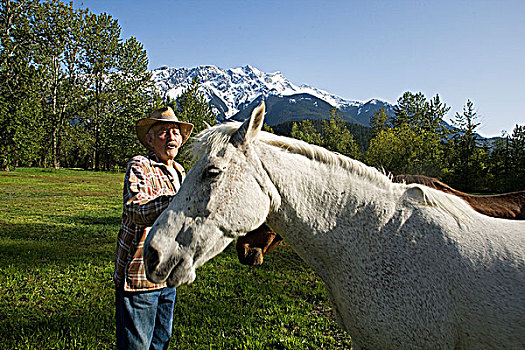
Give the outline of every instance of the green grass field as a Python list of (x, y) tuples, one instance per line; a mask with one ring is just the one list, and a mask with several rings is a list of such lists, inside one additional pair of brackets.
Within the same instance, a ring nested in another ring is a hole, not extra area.
[[(80, 171), (19, 168), (10, 172), (0, 172), (0, 333), (2, 349), (111, 349), (115, 347), (114, 334), (114, 287), (111, 279), (115, 245), (120, 219), (123, 174)], [(351, 338), (336, 325), (323, 285), (317, 277), (285, 243), (267, 256), (263, 265), (258, 267), (247, 267), (238, 263), (233, 244), (223, 253), (196, 271), (197, 279), (192, 285), (179, 287), (175, 309), (173, 336), (169, 349), (351, 349)]]

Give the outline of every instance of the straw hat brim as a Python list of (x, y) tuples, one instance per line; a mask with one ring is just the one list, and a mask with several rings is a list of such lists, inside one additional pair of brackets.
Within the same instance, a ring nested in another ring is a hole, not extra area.
[(170, 118), (162, 117), (158, 118), (152, 117), (148, 117), (140, 119), (136, 122), (136, 133), (139, 140), (146, 148), (151, 149), (151, 148), (146, 141), (146, 135), (152, 126), (156, 123), (160, 122), (164, 122), (173, 123), (178, 125), (181, 133), (182, 138), (182, 142), (181, 147), (188, 140), (194, 127), (194, 125), (190, 123), (184, 122), (179, 121), (174, 118)]

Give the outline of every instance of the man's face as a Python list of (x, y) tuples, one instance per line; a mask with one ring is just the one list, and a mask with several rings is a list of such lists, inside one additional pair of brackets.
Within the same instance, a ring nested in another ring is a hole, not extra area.
[(173, 160), (178, 153), (178, 149), (181, 145), (183, 140), (179, 127), (176, 123), (163, 122), (154, 125), (150, 130), (146, 136), (146, 142), (150, 145), (160, 161), (169, 165), (169, 161)]

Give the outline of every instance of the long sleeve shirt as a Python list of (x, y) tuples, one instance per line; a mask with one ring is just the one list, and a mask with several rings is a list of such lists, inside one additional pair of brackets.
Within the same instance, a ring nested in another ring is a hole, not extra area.
[(143, 257), (143, 244), (152, 225), (157, 218), (167, 207), (170, 201), (177, 192), (185, 176), (184, 168), (177, 162), (171, 167), (159, 162), (154, 153), (151, 152), (144, 156), (136, 156), (128, 164), (124, 181), (123, 196), (123, 210), (121, 224), (117, 240), (115, 267), (113, 279), (117, 286), (124, 282), (124, 291), (144, 291), (158, 289), (165, 287), (165, 283), (155, 284), (146, 279)]

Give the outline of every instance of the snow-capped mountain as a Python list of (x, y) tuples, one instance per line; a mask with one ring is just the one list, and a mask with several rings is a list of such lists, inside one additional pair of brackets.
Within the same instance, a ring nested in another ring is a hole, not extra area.
[[(164, 97), (176, 98), (190, 85), (193, 78), (198, 76), (200, 83), (200, 89), (211, 104), (218, 120), (222, 121), (233, 117), (241, 112), (262, 96), (265, 100), (269, 97), (286, 100), (287, 108), (279, 108), (292, 114), (299, 100), (302, 104), (301, 112), (305, 114), (305, 103), (311, 103), (310, 112), (306, 115), (295, 115), (294, 120), (310, 119), (308, 114), (320, 114), (317, 110), (322, 105), (324, 119), (329, 116), (324, 111), (336, 106), (343, 114), (344, 119), (365, 125), (369, 125), (370, 118), (376, 110), (383, 106), (387, 109), (387, 113), (391, 111), (392, 106), (386, 102), (375, 100), (364, 102), (347, 100), (323, 90), (307, 85), (296, 85), (290, 81), (279, 72), (265, 73), (249, 65), (237, 68), (225, 69), (209, 65), (192, 68), (170, 68), (166, 66), (153, 70), (153, 79), (157, 88)], [(279, 116), (273, 116), (274, 123), (286, 121)]]

